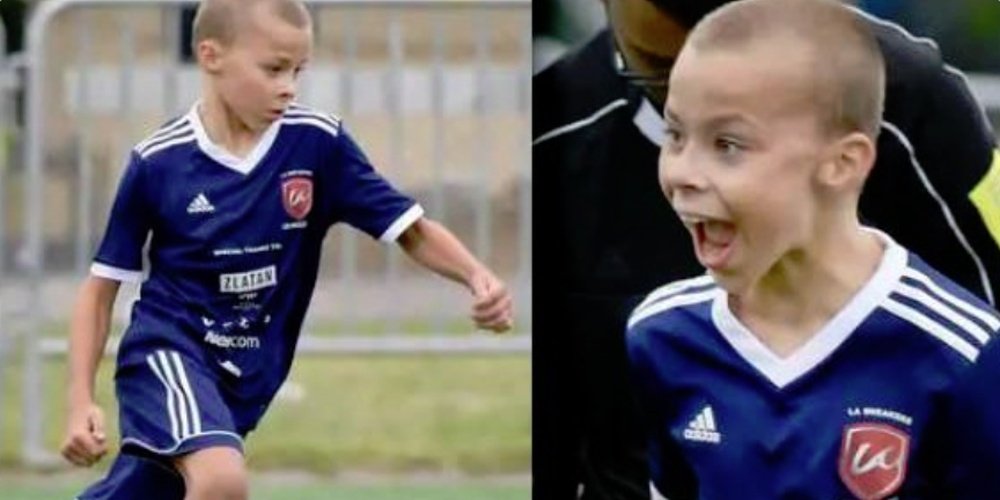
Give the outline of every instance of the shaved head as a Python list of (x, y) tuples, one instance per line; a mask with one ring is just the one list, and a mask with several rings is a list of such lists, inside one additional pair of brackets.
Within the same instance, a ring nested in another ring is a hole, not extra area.
[(267, 8), (269, 13), (298, 28), (307, 28), (311, 22), (310, 14), (300, 0), (201, 0), (193, 24), (193, 35), (192, 40), (194, 52), (197, 53), (197, 47), (200, 42), (207, 40), (215, 40), (225, 45), (231, 44), (246, 26), (251, 15), (257, 8)]
[(725, 50), (739, 52), (756, 43), (773, 43), (806, 51), (811, 61), (803, 73), (811, 80), (812, 100), (819, 106), (823, 124), (828, 130), (842, 132), (861, 131), (873, 138), (877, 137), (880, 127), (883, 105), (885, 74), (883, 58), (877, 42), (866, 23), (851, 11), (832, 0), (743, 0), (723, 6), (703, 19), (690, 34), (687, 44), (696, 51)]

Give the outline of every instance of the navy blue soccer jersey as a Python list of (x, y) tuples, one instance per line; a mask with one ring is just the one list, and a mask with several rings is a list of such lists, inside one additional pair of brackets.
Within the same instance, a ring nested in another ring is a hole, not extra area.
[(630, 315), (627, 339), (634, 389), (645, 415), (650, 446), (650, 468), (654, 498), (747, 499), (993, 499), (1000, 498), (1000, 348), (996, 339), (1000, 319), (988, 306), (882, 235), (887, 250), (875, 274), (813, 338), (786, 358), (778, 357), (754, 336), (729, 309), (727, 294), (708, 275), (666, 285), (650, 294)]
[(345, 222), (382, 241), (393, 241), (423, 214), (421, 206), (389, 185), (374, 169), (336, 117), (294, 105), (265, 131), (257, 146), (244, 159), (234, 157), (209, 139), (195, 109), (160, 129), (132, 150), (91, 273), (120, 281), (141, 281), (143, 276), (143, 250), (148, 238), (148, 278), (144, 281), (120, 349), (118, 365), (144, 364), (152, 352), (165, 350), (199, 362), (233, 402), (237, 427), (244, 431), (252, 428), (288, 372), (302, 322), (317, 279), (322, 240), (333, 223)]

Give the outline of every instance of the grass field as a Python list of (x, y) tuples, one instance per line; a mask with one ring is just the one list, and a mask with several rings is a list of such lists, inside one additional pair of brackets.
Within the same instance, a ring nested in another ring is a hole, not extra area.
[[(267, 480), (255, 487), (253, 499), (342, 499), (527, 499), (528, 479), (500, 484), (490, 479), (501, 474), (525, 477), (530, 466), (530, 360), (528, 355), (480, 356), (363, 356), (301, 357), (295, 364), (288, 387), (247, 443), (248, 462), (255, 474), (268, 475), (275, 471), (293, 470), (307, 472), (318, 479), (277, 484)], [(5, 401), (0, 429), (0, 464), (5, 465), (7, 479), (20, 477), (14, 467), (21, 431), (19, 366), (7, 366), (5, 387), (1, 388)], [(3, 480), (3, 499), (67, 498), (102, 473), (100, 469), (57, 481), (33, 475), (22, 481)], [(55, 451), (63, 429), (65, 372), (62, 363), (53, 361), (46, 365), (46, 446)], [(106, 359), (98, 381), (99, 398), (108, 413), (110, 429), (117, 429), (110, 381), (111, 365)], [(340, 479), (360, 474), (381, 479), (355, 484)], [(456, 478), (411, 484), (405, 478), (413, 476)]]
[[(468, 500), (527, 500), (531, 497), (529, 485), (479, 484), (429, 485), (423, 484), (353, 485), (342, 485), (332, 482), (319, 480), (307, 481), (303, 484), (286, 484), (282, 481), (255, 480), (252, 489), (251, 497), (255, 500)], [(28, 481), (18, 480), (16, 485), (5, 484), (2, 496), (3, 500), (37, 500), (70, 499), (80, 492), (83, 482), (59, 480), (55, 485), (39, 477)]]

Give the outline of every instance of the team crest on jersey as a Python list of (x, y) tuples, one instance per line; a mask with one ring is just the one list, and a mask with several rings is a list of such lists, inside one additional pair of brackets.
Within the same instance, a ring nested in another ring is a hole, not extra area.
[(301, 220), (305, 218), (311, 210), (313, 203), (313, 184), (311, 179), (306, 177), (291, 177), (282, 181), (282, 203), (287, 213), (295, 220)]
[(855, 423), (844, 428), (839, 463), (839, 474), (842, 481), (855, 496), (862, 500), (879, 500), (887, 497), (896, 491), (902, 484), (905, 478), (910, 439), (908, 434), (889, 425), (873, 423)]

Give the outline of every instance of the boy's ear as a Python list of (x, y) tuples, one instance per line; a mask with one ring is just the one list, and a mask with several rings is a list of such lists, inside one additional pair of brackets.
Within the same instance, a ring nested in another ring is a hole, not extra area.
[(876, 156), (876, 147), (871, 138), (860, 132), (852, 132), (840, 138), (832, 145), (829, 156), (819, 170), (817, 180), (824, 186), (835, 189), (848, 188), (855, 188), (860, 189), (874, 164)]
[(224, 54), (225, 48), (217, 40), (211, 39), (206, 39), (197, 43), (196, 48), (196, 56), (199, 63), (205, 70), (211, 73), (219, 71), (221, 67), (221, 59)]

